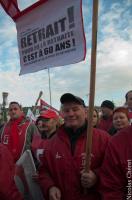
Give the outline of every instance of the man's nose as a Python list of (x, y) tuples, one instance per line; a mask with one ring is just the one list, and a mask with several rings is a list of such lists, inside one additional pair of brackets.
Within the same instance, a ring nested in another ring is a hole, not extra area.
[(74, 114), (73, 110), (69, 110), (69, 114), (68, 112), (69, 116), (73, 116)]

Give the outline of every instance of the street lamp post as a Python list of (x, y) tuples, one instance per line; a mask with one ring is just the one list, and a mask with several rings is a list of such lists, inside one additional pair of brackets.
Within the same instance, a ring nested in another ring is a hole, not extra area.
[(2, 104), (3, 108), (3, 119), (5, 123), (7, 120), (7, 116), (6, 109), (7, 101), (8, 93), (7, 92), (3, 92), (2, 94), (3, 102)]

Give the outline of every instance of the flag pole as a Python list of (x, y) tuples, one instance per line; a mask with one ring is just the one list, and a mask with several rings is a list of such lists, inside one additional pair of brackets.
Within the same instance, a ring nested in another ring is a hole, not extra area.
[(39, 93), (39, 95), (35, 103), (35, 105), (32, 111), (34, 115), (39, 101), (43, 93), (41, 90)]
[(96, 70), (96, 61), (97, 39), (97, 34), (98, 16), (98, 0), (93, 0), (93, 6), (92, 23), (92, 42), (91, 57), (91, 61), (90, 78), (90, 86), (89, 101), (89, 105), (88, 120), (87, 138), (86, 145), (86, 154), (85, 167), (85, 171), (88, 172), (89, 172), (90, 168), (91, 160), (92, 142), (92, 137), (93, 127), (92, 123), (93, 119), (94, 103), (95, 92), (95, 88)]
[(49, 90), (50, 102), (50, 106), (52, 106), (52, 102), (51, 93), (51, 86), (50, 73), (50, 69), (48, 67), (48, 73), (49, 85)]

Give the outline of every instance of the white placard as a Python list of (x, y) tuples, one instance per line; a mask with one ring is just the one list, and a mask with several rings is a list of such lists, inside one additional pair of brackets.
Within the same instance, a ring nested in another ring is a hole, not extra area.
[(48, 0), (48, 1), (31, 10), (27, 13), (20, 17), (16, 21), (17, 34), (20, 59), (20, 63), (21, 67), (20, 74), (24, 74), (38, 71), (49, 67), (53, 67), (62, 66), (79, 62), (84, 60), (86, 52), (86, 45), (83, 26), (82, 11), (81, 7), (82, 7), (82, 0)]

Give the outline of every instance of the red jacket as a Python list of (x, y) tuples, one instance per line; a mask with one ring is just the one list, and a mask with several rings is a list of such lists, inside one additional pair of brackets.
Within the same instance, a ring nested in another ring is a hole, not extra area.
[(13, 159), (8, 150), (4, 145), (0, 144), (0, 200), (21, 200), (23, 199), (17, 189), (14, 180), (14, 168)]
[(48, 141), (48, 139), (43, 139), (42, 140), (41, 135), (34, 135), (31, 146), (32, 152), (34, 156), (37, 160), (39, 162), (41, 162), (41, 159), (45, 150), (46, 145)]
[(132, 197), (132, 126), (129, 127), (124, 129), (123, 129), (116, 135), (112, 138), (108, 146), (103, 164), (100, 171), (100, 180), (101, 182), (100, 191), (102, 195), (102, 200), (120, 200), (131, 199)]
[[(98, 194), (94, 188), (89, 189), (87, 195), (84, 195), (83, 190), (81, 186), (80, 179), (81, 178), (80, 171), (82, 170), (84, 162), (84, 156), (86, 144), (86, 132), (80, 136), (76, 143), (75, 149), (74, 151), (74, 155), (72, 155), (71, 150), (69, 138), (63, 127), (61, 127), (58, 131), (56, 135), (51, 138), (47, 144), (45, 152), (43, 156), (43, 161), (42, 159), (43, 165), (40, 167), (39, 172), (39, 176), (40, 184), (46, 198), (46, 200), (48, 199), (48, 190), (51, 186), (55, 186), (59, 188), (61, 190), (62, 200), (96, 200), (100, 199)], [(94, 170), (98, 169), (101, 165), (104, 155), (105, 149), (107, 145), (109, 139), (109, 135), (105, 132), (94, 128), (93, 135), (92, 160), (91, 169)]]
[(113, 122), (113, 116), (111, 116), (107, 119), (103, 119), (102, 117), (98, 125), (98, 127), (99, 129), (104, 130), (108, 132), (109, 132), (110, 128), (111, 129)]
[(31, 147), (32, 140), (33, 136), (39, 134), (36, 126), (28, 120), (23, 116), (22, 116), (17, 119), (13, 120), (10, 119), (4, 126), (0, 132), (0, 142), (6, 146), (7, 146), (13, 157), (15, 162), (18, 160), (25, 150), (30, 149)]

